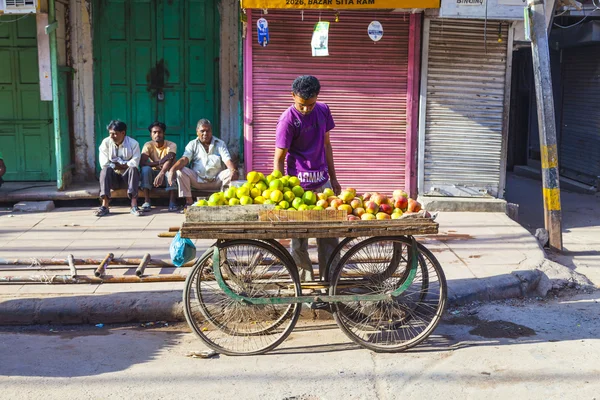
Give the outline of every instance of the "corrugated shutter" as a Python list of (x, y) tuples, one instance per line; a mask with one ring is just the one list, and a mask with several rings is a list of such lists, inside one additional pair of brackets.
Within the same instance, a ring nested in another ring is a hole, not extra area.
[[(255, 23), (261, 11), (255, 11), (252, 20), (252, 92), (252, 168), (264, 172), (271, 172), (274, 151), (276, 122), (281, 113), (292, 104), (291, 84), (298, 75), (313, 74), (321, 80), (322, 90), (318, 99), (330, 105), (336, 126), (331, 135), (337, 176), (342, 187), (354, 187), (359, 191), (387, 191), (405, 186), (406, 144), (406, 113), (409, 21), (408, 15), (383, 11), (340, 11), (339, 22), (333, 22), (336, 14), (332, 11), (304, 11), (303, 18), (300, 11), (270, 11), (265, 17), (269, 24), (270, 43), (264, 48), (258, 45)], [(312, 57), (310, 44), (314, 25), (320, 19), (330, 21), (328, 57)], [(367, 34), (367, 27), (372, 20), (380, 20), (384, 29), (383, 39), (374, 44)]]
[(559, 165), (562, 174), (573, 179), (589, 184), (595, 185), (600, 174), (600, 45), (563, 50), (564, 77), (562, 131), (560, 140)]
[(426, 104), (424, 134), (423, 180), (422, 195), (480, 196), (486, 193), (497, 197), (500, 186), (506, 65), (508, 34), (508, 24), (502, 24), (502, 42), (498, 42), (499, 22), (487, 21), (487, 45), (484, 49), (484, 21), (454, 21), (429, 19), (429, 41), (427, 67)]

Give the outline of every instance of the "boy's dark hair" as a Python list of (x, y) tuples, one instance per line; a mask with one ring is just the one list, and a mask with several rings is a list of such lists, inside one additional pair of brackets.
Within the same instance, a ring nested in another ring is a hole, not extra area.
[(319, 80), (315, 77), (311, 75), (304, 75), (296, 78), (292, 85), (292, 93), (300, 97), (305, 100), (318, 96), (321, 88)]
[(158, 127), (164, 132), (162, 133), (166, 132), (167, 126), (166, 128), (166, 124), (163, 123), (158, 121), (154, 121), (148, 128), (148, 129), (151, 133), (153, 127)]
[(118, 132), (127, 131), (127, 125), (123, 122), (117, 119), (118, 120), (112, 120), (107, 126), (107, 130), (112, 130)]

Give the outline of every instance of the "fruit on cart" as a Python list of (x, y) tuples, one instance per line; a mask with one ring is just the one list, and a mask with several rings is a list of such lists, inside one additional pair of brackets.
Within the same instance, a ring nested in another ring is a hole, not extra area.
[(302, 195), (302, 199), (305, 205), (315, 205), (317, 201), (317, 199), (316, 194), (312, 191), (304, 191), (306, 192)]
[(347, 216), (347, 219), (350, 220), (360, 220), (360, 218), (354, 215), (351, 214)]
[(334, 209), (338, 209), (343, 203), (343, 201), (341, 199), (337, 198), (332, 198), (330, 202), (329, 201), (330, 206), (334, 208)]
[(353, 211), (353, 208), (348, 204), (342, 204), (336, 209), (338, 210), (342, 210), (346, 212), (348, 214), (346, 215), (351, 215)]
[(300, 204), (298, 208), (296, 209), (299, 211), (308, 210), (308, 205), (304, 204)]
[(264, 204), (265, 200), (266, 199), (262, 196), (258, 196), (253, 199), (254, 204)]
[(292, 207), (297, 210), (298, 210), (300, 206), (304, 204), (301, 197), (297, 197), (293, 199), (292, 203)]
[(324, 209), (328, 207), (329, 206), (329, 202), (328, 204), (327, 200), (322, 199), (317, 201), (316, 206), (322, 207)]
[(269, 189), (274, 190), (278, 190), (282, 191), (284, 186), (281, 180), (279, 179), (273, 179), (269, 184)]
[(253, 204), (253, 201), (251, 197), (246, 195), (247, 196), (242, 196), (239, 200), (241, 205), (246, 205)]
[(203, 199), (199, 200), (193, 205), (198, 206), (208, 206), (208, 204), (207, 200)]
[(397, 189), (398, 190), (394, 190), (392, 196), (393, 199), (396, 199), (400, 197), (408, 198), (409, 197), (407, 193), (403, 190)]
[(372, 195), (370, 200), (374, 202), (379, 206), (387, 202), (387, 198), (386, 196), (382, 194), (377, 193)]
[(379, 206), (379, 211), (388, 214), (392, 214), (393, 210), (393, 207), (386, 203), (384, 203)]
[(369, 213), (365, 213), (361, 216), (361, 220), (375, 220), (376, 218), (377, 217), (373, 214)]
[(352, 193), (351, 191), (343, 190), (338, 197), (343, 201), (346, 203), (350, 203), (355, 196), (355, 193)]
[(326, 196), (327, 197), (335, 196), (335, 195), (334, 191), (330, 188), (325, 188), (323, 191), (323, 192)]
[(416, 200), (412, 199), (408, 199), (408, 203), (407, 210), (409, 212), (417, 212), (421, 210), (421, 205)]
[(317, 205), (315, 206), (314, 206), (313, 210), (324, 210), (326, 209), (321, 206)]
[(304, 194), (305, 191), (304, 190), (300, 185), (297, 185), (293, 187), (292, 186), (291, 190), (294, 194), (297, 197), (301, 198)]
[(239, 199), (244, 196), (248, 196), (250, 191), (247, 187), (241, 186), (243, 187), (239, 187), (236, 191), (236, 197)]
[(246, 179), (249, 183), (254, 184), (255, 184), (260, 181), (260, 176), (258, 172), (256, 171), (252, 171), (247, 174)]
[(283, 193), (284, 200), (289, 202), (290, 203), (293, 201), (296, 196), (295, 195), (291, 190), (288, 190)]
[(237, 198), (236, 189), (237, 188), (231, 187), (224, 192), (224, 198), (228, 200), (233, 198)]
[(353, 214), (358, 217), (360, 217), (365, 213), (365, 209), (361, 207), (358, 207), (353, 209)]
[(397, 219), (401, 218), (403, 214), (401, 213), (392, 213), (391, 218), (392, 219)]
[(402, 210), (406, 210), (408, 206), (408, 198), (406, 197), (401, 196), (396, 198), (395, 197), (394, 206), (396, 208)]
[(270, 195), (270, 198), (273, 202), (278, 203), (282, 202), (284, 200), (284, 196), (283, 193), (279, 190), (273, 190)]
[(288, 202), (284, 200), (278, 203), (278, 205), (280, 208), (285, 210), (289, 208), (290, 206), (289, 202)]
[(234, 197), (235, 198), (230, 198), (228, 202), (228, 205), (232, 206), (239, 205), (240, 205), (240, 200)]
[(350, 204), (353, 209), (360, 208), (364, 207), (363, 206), (363, 203), (361, 199), (356, 197), (350, 202)]
[(288, 182), (290, 187), (300, 186), (300, 179), (295, 176), (290, 176)]
[(384, 212), (378, 212), (376, 215), (376, 219), (381, 220), (387, 219), (391, 219), (391, 215)]
[(375, 215), (379, 210), (379, 205), (373, 201), (369, 200), (364, 205), (364, 206), (366, 213), (372, 214)]

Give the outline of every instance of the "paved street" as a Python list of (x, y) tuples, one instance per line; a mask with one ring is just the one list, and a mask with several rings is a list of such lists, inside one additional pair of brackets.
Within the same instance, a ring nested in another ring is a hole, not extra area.
[(319, 323), (303, 322), (279, 349), (269, 355), (246, 357), (218, 356), (212, 359), (195, 359), (186, 357), (186, 352), (203, 350), (205, 346), (182, 324), (166, 327), (114, 326), (98, 328), (92, 325), (77, 326), (3, 327), (0, 336), (0, 383), (3, 399), (89, 399), (94, 398), (161, 399), (165, 398), (240, 399), (481, 399), (595, 399), (600, 391), (598, 359), (600, 344), (599, 295), (581, 294), (575, 297), (548, 300), (510, 300), (450, 309), (444, 321), (426, 343), (407, 353), (395, 354), (379, 354), (355, 347), (330, 320)]

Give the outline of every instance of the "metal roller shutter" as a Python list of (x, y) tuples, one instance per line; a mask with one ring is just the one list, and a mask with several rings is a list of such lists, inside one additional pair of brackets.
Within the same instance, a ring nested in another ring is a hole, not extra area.
[(563, 175), (590, 185), (596, 185), (600, 172), (600, 45), (563, 50), (564, 78), (562, 129), (559, 154), (559, 166)]
[[(504, 106), (508, 33), (508, 23), (501, 24), (503, 42), (498, 42), (499, 22), (487, 21), (487, 45), (484, 49), (484, 21), (455, 21), (426, 19), (425, 28), (429, 30), (428, 50), (424, 52), (424, 65), (427, 69), (425, 112), (421, 109), (421, 120), (426, 122), (420, 125), (420, 192), (425, 195), (480, 196), (487, 194), (497, 197), (500, 190)], [(428, 41), (426, 32), (423, 40)]]
[[(269, 24), (270, 44), (264, 48), (258, 45), (256, 33), (256, 19), (261, 17), (256, 10), (251, 21), (252, 27), (252, 97), (251, 118), (251, 137), (246, 136), (246, 146), (251, 145), (250, 160), (246, 159), (247, 167), (264, 172), (271, 172), (274, 151), (276, 122), (281, 113), (292, 104), (291, 84), (298, 75), (309, 74), (317, 76), (323, 85), (319, 100), (330, 106), (336, 126), (331, 135), (337, 176), (342, 187), (354, 187), (359, 191), (387, 191), (405, 186), (406, 148), (406, 121), (409, 15), (384, 11), (340, 11), (339, 22), (334, 22), (335, 11), (304, 11), (303, 18), (300, 11), (279, 11), (270, 11), (265, 17)], [(312, 57), (310, 45), (313, 27), (320, 18), (331, 22), (329, 34), (329, 57)], [(367, 35), (367, 26), (373, 20), (381, 21), (385, 36), (375, 44)]]

